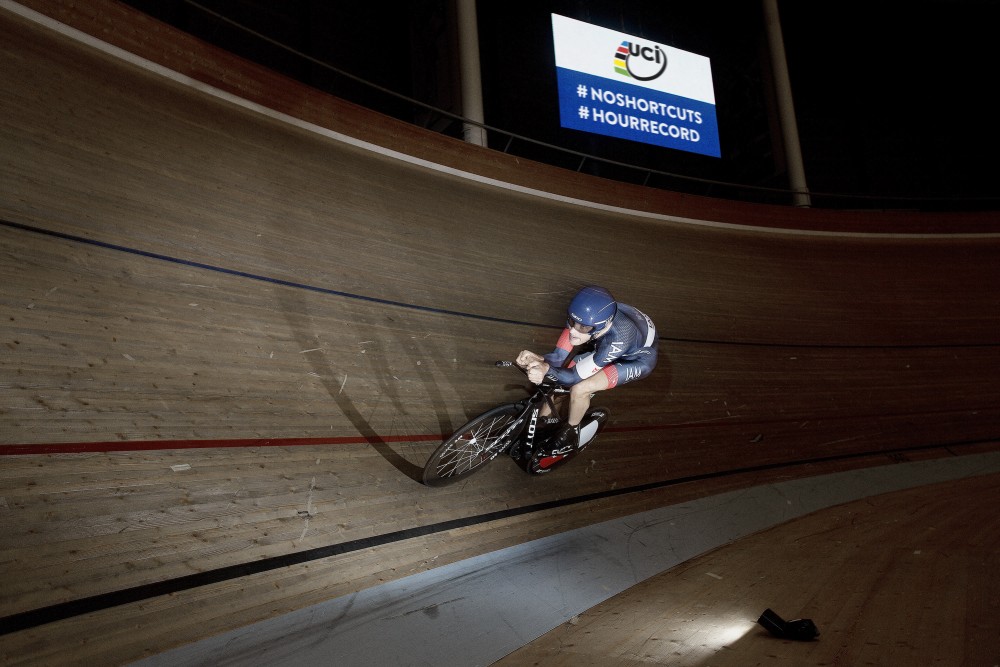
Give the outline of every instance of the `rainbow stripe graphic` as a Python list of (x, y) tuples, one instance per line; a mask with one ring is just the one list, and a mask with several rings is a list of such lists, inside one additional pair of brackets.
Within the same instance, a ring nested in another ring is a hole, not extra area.
[(614, 55), (614, 68), (616, 72), (627, 77), (631, 77), (627, 67), (627, 60), (629, 57), (630, 42), (626, 40), (618, 47)]

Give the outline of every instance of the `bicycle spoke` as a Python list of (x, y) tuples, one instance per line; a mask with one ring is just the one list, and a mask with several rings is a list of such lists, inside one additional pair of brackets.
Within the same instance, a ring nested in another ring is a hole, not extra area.
[(445, 442), (433, 456), (424, 475), (433, 482), (443, 483), (469, 474), (490, 461), (503, 449), (506, 444), (504, 437), (517, 417), (518, 411), (505, 407), (484, 414), (470, 422)]
[(440, 475), (445, 476), (460, 474), (481, 464), (491, 456), (498, 436), (490, 436), (498, 423), (510, 421), (506, 416), (501, 416), (481, 425), (472, 432), (463, 434), (451, 445), (447, 458), (443, 457), (438, 471)]

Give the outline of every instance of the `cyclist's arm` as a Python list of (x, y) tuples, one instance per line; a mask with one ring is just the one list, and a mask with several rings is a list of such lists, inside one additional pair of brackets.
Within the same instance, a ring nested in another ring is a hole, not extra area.
[(571, 386), (600, 372), (607, 364), (599, 364), (594, 353), (590, 353), (576, 357), (573, 364), (566, 368), (551, 366), (546, 376), (550, 376), (558, 383), (565, 386)]
[(571, 364), (565, 364), (574, 348), (570, 340), (570, 333), (567, 327), (562, 333), (557, 343), (556, 349), (543, 357), (549, 366), (546, 376), (563, 386), (570, 386), (588, 377), (580, 374), (578, 366), (579, 357)]
[(556, 348), (548, 354), (544, 355), (543, 360), (553, 368), (561, 368), (572, 351), (573, 347), (570, 341), (569, 328), (563, 330), (561, 335), (557, 342)]
[(600, 372), (606, 367), (613, 364), (621, 358), (627, 350), (625, 345), (614, 342), (614, 338), (609, 335), (600, 339), (596, 343), (596, 348), (593, 352), (577, 355), (568, 367), (552, 365), (548, 373), (559, 383), (566, 386), (571, 386)]
[(558, 366), (550, 365), (545, 377), (550, 379), (563, 386), (570, 386), (578, 382), (582, 379), (576, 373), (573, 368), (563, 368)]

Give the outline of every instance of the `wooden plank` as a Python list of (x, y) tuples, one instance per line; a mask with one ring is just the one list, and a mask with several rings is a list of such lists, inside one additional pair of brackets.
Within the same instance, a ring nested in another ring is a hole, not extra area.
[[(820, 511), (742, 539), (669, 570), (623, 592), (494, 664), (504, 667), (523, 665), (608, 665), (671, 664), (679, 667), (710, 664), (722, 667), (771, 662), (785, 664), (994, 664), (1000, 657), (995, 639), (1000, 623), (996, 600), (985, 602), (997, 583), (993, 568), (1000, 545), (1000, 525), (995, 518), (997, 475), (993, 474), (887, 494)], [(811, 617), (821, 633), (817, 641), (804, 643), (773, 637), (755, 622), (768, 607), (785, 620)]]
[[(4, 447), (125, 443), (135, 450), (0, 456), (0, 615), (6, 616), (317, 548), (520, 508), (659, 483), (665, 487), (476, 524), (68, 618), (0, 638), (4, 662), (45, 663), (72, 653), (79, 662), (120, 662), (409, 573), (580, 525), (768, 479), (892, 461), (896, 449), (926, 446), (904, 456), (948, 456), (998, 436), (998, 241), (987, 238), (938, 239), (820, 237), (701, 227), (553, 201), (409, 165), (264, 118), (114, 60), (0, 10), (0, 46), (5, 62), (0, 110), (0, 298), (4, 323), (0, 362), (0, 454)], [(614, 414), (610, 429), (583, 457), (546, 479), (531, 479), (504, 460), (454, 488), (428, 489), (414, 481), (436, 440), (485, 408), (524, 396), (523, 377), (491, 367), (494, 359), (552, 347), (568, 294), (584, 281), (604, 282), (654, 317), (664, 338), (660, 365), (652, 378), (599, 397)], [(330, 101), (361, 137), (381, 136), (390, 147), (425, 146), (419, 155), (562, 194), (589, 194), (612, 205), (630, 196), (616, 184), (583, 179), (445, 142)], [(92, 27), (114, 17), (127, 39), (217, 73), (232, 65), (233, 89), (252, 93), (257, 70), (156, 27), (113, 4), (32, 3), (64, 18), (89, 12)], [(732, 222), (760, 222), (757, 208), (686, 200), (673, 211), (711, 220), (728, 210)], [(589, 252), (585, 269), (563, 269), (545, 239), (566, 233)], [(269, 78), (284, 111), (299, 94), (311, 114), (330, 111), (313, 94)], [(920, 215), (910, 230), (951, 224)]]

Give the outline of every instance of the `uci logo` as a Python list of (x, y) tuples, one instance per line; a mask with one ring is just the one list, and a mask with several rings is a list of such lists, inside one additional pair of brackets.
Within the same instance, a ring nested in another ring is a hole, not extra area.
[(667, 56), (659, 46), (650, 47), (624, 40), (617, 49), (614, 56), (614, 67), (616, 72), (640, 81), (648, 81), (656, 78), (663, 74), (667, 65)]

